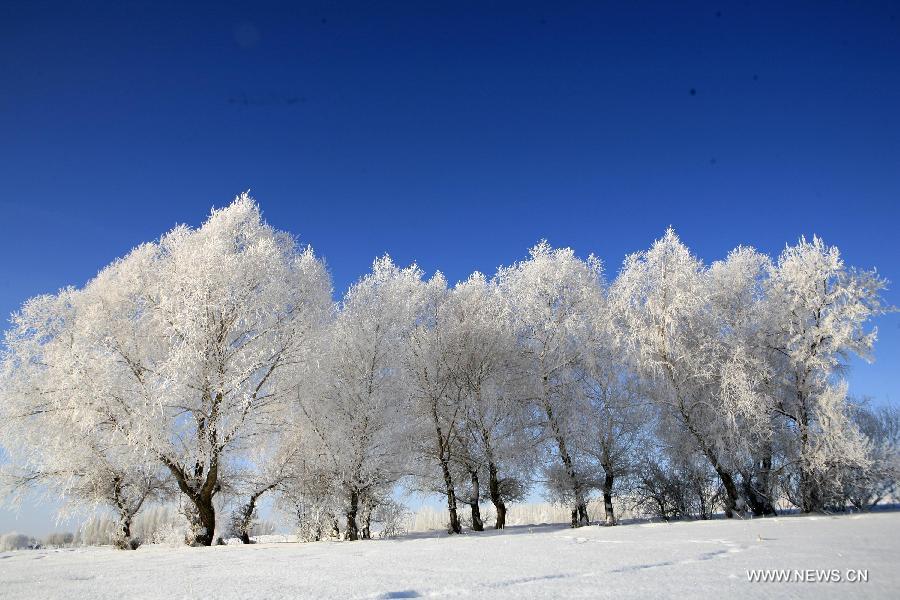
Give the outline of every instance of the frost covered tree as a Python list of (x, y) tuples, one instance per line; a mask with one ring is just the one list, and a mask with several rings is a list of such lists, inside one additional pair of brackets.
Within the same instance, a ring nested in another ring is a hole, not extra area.
[(498, 271), (497, 281), (511, 314), (512, 333), (515, 337), (518, 350), (530, 376), (530, 396), (537, 414), (541, 418), (553, 463), (548, 470), (551, 490), (558, 497), (572, 503), (572, 527), (588, 525), (587, 496), (589, 492), (588, 477), (584, 471), (582, 458), (575, 453), (574, 439), (583, 410), (579, 402), (578, 380), (584, 367), (585, 354), (590, 352), (596, 342), (595, 315), (601, 311), (603, 299), (600, 262), (592, 257), (586, 261), (577, 258), (571, 248), (553, 249), (544, 241), (531, 249), (529, 259)]
[(295, 430), (288, 421), (275, 429), (269, 437), (259, 436), (243, 458), (232, 477), (231, 491), (238, 501), (232, 513), (231, 524), (232, 533), (243, 543), (247, 544), (251, 543), (250, 536), (256, 522), (257, 509), (260, 502), (265, 496), (284, 491), (295, 485), (298, 477), (297, 467), (305, 448), (297, 437)]
[(880, 294), (886, 283), (876, 272), (853, 269), (845, 265), (837, 248), (827, 246), (815, 236), (811, 242), (802, 237), (799, 243), (784, 250), (773, 268), (767, 284), (767, 344), (774, 357), (773, 379), (777, 387), (773, 410), (786, 421), (792, 435), (789, 459), (796, 481), (797, 502), (805, 513), (824, 509), (828, 473), (839, 465), (864, 467), (866, 463), (866, 442), (850, 419), (845, 386), (838, 380), (852, 354), (870, 360), (877, 330), (866, 330), (867, 321), (886, 310)]
[(756, 516), (774, 515), (775, 490), (774, 483), (776, 438), (779, 434), (779, 422), (771, 413), (772, 383), (770, 359), (764, 338), (770, 314), (766, 296), (766, 286), (771, 266), (770, 258), (749, 247), (737, 247), (723, 260), (714, 262), (704, 274), (707, 289), (708, 313), (713, 323), (712, 351), (709, 368), (714, 375), (719, 413), (727, 430), (732, 434), (728, 444), (735, 470), (740, 476), (742, 498)]
[(864, 330), (864, 322), (883, 309), (878, 293), (885, 283), (874, 273), (845, 269), (837, 252), (817, 239), (786, 249), (776, 264), (750, 248), (739, 248), (707, 269), (687, 251), (671, 230), (648, 251), (628, 258), (611, 294), (623, 323), (624, 345), (645, 382), (657, 385), (652, 397), (664, 410), (662, 417), (685, 429), (718, 475), (725, 491), (725, 515), (730, 515), (746, 501), (755, 514), (773, 514), (776, 474), (782, 474), (782, 489), (806, 511), (824, 508), (823, 485), (836, 486), (840, 465), (864, 465), (867, 444), (850, 419), (845, 387), (837, 378), (851, 353), (867, 357), (875, 335)]
[(456, 502), (461, 499), (470, 506), (472, 529), (483, 530), (479, 502), (489, 498), (496, 508), (496, 528), (505, 526), (506, 503), (521, 496), (526, 486), (521, 474), (527, 461), (524, 454), (531, 450), (523, 441), (523, 404), (514, 392), (513, 383), (518, 377), (511, 361), (515, 358), (515, 345), (508, 326), (508, 310), (495, 285), (477, 273), (451, 290), (433, 288), (424, 316), (410, 337), (408, 358), (406, 364), (413, 414), (421, 435), (417, 453), (423, 460), (424, 472), (418, 474), (417, 483), (424, 490), (439, 490), (447, 499), (451, 534), (462, 531)]
[(495, 529), (505, 527), (507, 503), (524, 497), (527, 488), (535, 443), (530, 415), (526, 410), (523, 366), (518, 356), (512, 331), (508, 304), (504, 302), (496, 283), (489, 281), (480, 273), (475, 273), (467, 280), (456, 285), (441, 308), (440, 324), (443, 329), (451, 388), (457, 391), (460, 402), (460, 422), (456, 429), (461, 463), (465, 465), (468, 478), (469, 503), (473, 513), (473, 529), (479, 529), (478, 502), (484, 495), (495, 507)]
[(852, 421), (869, 442), (865, 469), (855, 465), (848, 465), (840, 475), (843, 486), (843, 493), (840, 499), (841, 505), (849, 504), (860, 510), (868, 510), (881, 502), (897, 496), (897, 484), (900, 479), (900, 409), (894, 406), (873, 407), (865, 403), (851, 405)]
[[(421, 472), (416, 473), (416, 484), (427, 492), (437, 491), (446, 497), (449, 517), (448, 530), (449, 534), (460, 534), (462, 529), (458, 513), (458, 475), (454, 473), (454, 457), (461, 458), (460, 440), (457, 434), (463, 408), (461, 388), (454, 385), (451, 372), (452, 350), (449, 344), (445, 319), (446, 314), (445, 305), (450, 297), (446, 282), (441, 275), (432, 280), (431, 284), (420, 283), (420, 315), (404, 342), (406, 350), (403, 364), (405, 375), (406, 392), (409, 398), (409, 415), (416, 434), (415, 454), (421, 459)], [(435, 467), (439, 469), (439, 477), (435, 479), (432, 472)]]
[(17, 506), (30, 494), (52, 495), (68, 499), (62, 510), (64, 515), (79, 508), (92, 509), (102, 508), (110, 510), (115, 517), (113, 544), (122, 549), (136, 549), (142, 541), (134, 535), (133, 526), (136, 517), (145, 505), (169, 496), (166, 476), (157, 463), (130, 448), (108, 443), (101, 432), (78, 431), (78, 425), (70, 420), (70, 414), (39, 408), (28, 415), (12, 414), (4, 410), (0, 427), (8, 462), (3, 467), (0, 478), (8, 499)]
[(652, 411), (642, 390), (640, 380), (629, 372), (616, 353), (615, 347), (607, 343), (598, 350), (586, 369), (582, 382), (586, 410), (578, 440), (581, 451), (598, 472), (602, 472), (602, 479), (597, 482), (603, 497), (606, 525), (615, 525), (617, 521), (613, 505), (613, 499), (617, 489), (637, 471), (642, 448), (650, 434), (648, 425), (653, 419)]
[(735, 444), (742, 438), (734, 420), (724, 406), (721, 331), (715, 312), (711, 310), (707, 274), (702, 262), (691, 254), (670, 228), (649, 250), (629, 256), (611, 288), (610, 297), (614, 310), (621, 320), (622, 346), (630, 356), (633, 368), (652, 389), (650, 396), (661, 409), (663, 427), (679, 427), (690, 436), (699, 452), (716, 472), (725, 490), (725, 515), (730, 518), (742, 503), (736, 479)]
[(115, 444), (140, 450), (165, 468), (189, 505), (196, 545), (212, 544), (215, 525), (214, 500), (229, 470), (261, 431), (269, 431), (273, 416), (283, 411), (289, 386), (284, 385), (286, 367), (308, 359), (309, 337), (319, 326), (330, 305), (330, 277), (310, 248), (299, 248), (294, 238), (265, 224), (256, 203), (244, 193), (225, 209), (215, 210), (198, 230), (180, 225), (154, 242), (143, 244), (104, 269), (81, 290), (63, 290), (60, 294), (32, 301), (52, 305), (41, 318), (20, 323), (9, 342), (11, 378), (19, 381), (25, 361), (39, 361), (43, 370), (40, 389), (33, 390), (50, 410), (68, 412), (78, 431), (101, 431)]
[(167, 475), (156, 460), (142, 452), (125, 444), (104, 427), (85, 428), (79, 420), (80, 414), (76, 407), (59, 404), (56, 395), (68, 393), (69, 386), (76, 385), (81, 379), (78, 374), (64, 373), (62, 368), (73, 368), (53, 353), (46, 351), (45, 342), (56, 336), (64, 351), (72, 343), (71, 330), (78, 309), (84, 305), (85, 293), (68, 287), (55, 296), (47, 295), (29, 300), (13, 318), (13, 327), (7, 332), (0, 386), (0, 434), (7, 457), (0, 474), (7, 498), (16, 506), (29, 494), (38, 493), (51, 494), (68, 499), (61, 510), (65, 513), (80, 508), (108, 508), (116, 517), (114, 544), (123, 549), (135, 549), (141, 542), (133, 536), (132, 523), (144, 504), (166, 496)]
[[(328, 469), (343, 494), (347, 538), (354, 541), (360, 537), (359, 514), (369, 500), (385, 495), (406, 471), (410, 444), (408, 435), (407, 402), (402, 369), (405, 342), (422, 314), (427, 286), (422, 284), (422, 271), (415, 265), (405, 268), (398, 268), (388, 256), (374, 261), (371, 273), (354, 284), (344, 297), (334, 320), (324, 338), (318, 361), (320, 382), (315, 390), (300, 399), (304, 416), (309, 421)], [(435, 285), (442, 285), (437, 277)]]
[(323, 451), (317, 437), (313, 434), (300, 438), (307, 441), (304, 449), (300, 451), (291, 468), (292, 475), (277, 495), (277, 506), (295, 519), (298, 535), (301, 541), (318, 541), (330, 536), (336, 538), (340, 537), (340, 524), (337, 519), (344, 507), (343, 493), (338, 481), (328, 463), (328, 458)]

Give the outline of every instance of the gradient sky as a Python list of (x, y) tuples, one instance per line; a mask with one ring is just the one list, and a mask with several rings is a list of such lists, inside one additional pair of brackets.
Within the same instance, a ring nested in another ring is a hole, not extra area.
[[(472, 2), (342, 3), (113, 3), (35, 1), (0, 4), (0, 313), (7, 315), (29, 297), (71, 284), (82, 285), (106, 263), (179, 223), (199, 225), (211, 208), (250, 188), (271, 225), (294, 232), (328, 260), (338, 292), (367, 270), (374, 256), (388, 252), (403, 264), (415, 260), (429, 272), (440, 268), (452, 281), (520, 259), (539, 238), (603, 258), (612, 277), (626, 254), (646, 247), (671, 224), (697, 255), (713, 261), (741, 243), (775, 254), (802, 235), (818, 234), (841, 248), (847, 262), (900, 281), (900, 107), (900, 5), (895, 2), (585, 3)], [(851, 393), (900, 403), (900, 314), (880, 317), (876, 364), (853, 363)], [(52, 502), (24, 508), (17, 522), (10, 511), (0, 511), (0, 529), (42, 534), (52, 529)], [(898, 291), (890, 289), (887, 300), (900, 306)]]

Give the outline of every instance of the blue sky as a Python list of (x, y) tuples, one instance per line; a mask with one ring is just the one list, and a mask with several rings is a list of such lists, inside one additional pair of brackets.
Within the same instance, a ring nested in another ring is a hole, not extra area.
[[(766, 3), (513, 2), (317, 3), (108, 3), (2, 3), (0, 14), (0, 313), (8, 314), (33, 295), (84, 282), (110, 261), (181, 222), (199, 225), (212, 205), (223, 206), (237, 193), (250, 188), (271, 224), (299, 235), (327, 259), (339, 292), (367, 269), (374, 256), (387, 252), (403, 263), (415, 260), (426, 270), (442, 269), (452, 281), (517, 260), (540, 238), (602, 257), (613, 276), (626, 253), (646, 248), (670, 224), (705, 261), (720, 258), (740, 243), (775, 254), (802, 235), (818, 234), (841, 248), (847, 261), (899, 281), (900, 154), (900, 4), (874, 1)], [(900, 315), (882, 317), (875, 365), (854, 364), (850, 391), (894, 403), (899, 400)], [(0, 530), (49, 531), (47, 504), (26, 509), (18, 521), (0, 511)], [(894, 285), (885, 296), (896, 306), (900, 300)]]

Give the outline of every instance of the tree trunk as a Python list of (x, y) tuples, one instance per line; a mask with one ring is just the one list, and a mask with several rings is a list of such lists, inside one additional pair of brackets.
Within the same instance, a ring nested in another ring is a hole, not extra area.
[(710, 511), (707, 507), (707, 497), (703, 485), (702, 479), (698, 479), (697, 496), (699, 503), (699, 516), (700, 520), (710, 520), (712, 516)]
[(368, 499), (364, 501), (363, 522), (363, 526), (361, 530), (361, 539), (366, 540), (371, 539), (371, 519), (374, 508)]
[(131, 528), (133, 518), (142, 505), (146, 495), (144, 495), (133, 509), (129, 508), (124, 497), (120, 478), (117, 475), (113, 480), (113, 503), (118, 511), (119, 516), (118, 527), (114, 541), (114, 545), (120, 549), (135, 549), (139, 546), (139, 542), (132, 539)]
[(700, 444), (703, 453), (707, 458), (718, 476), (725, 490), (726, 494), (724, 500), (724, 511), (725, 517), (729, 519), (734, 518), (739, 498), (739, 494), (732, 474), (725, 469), (718, 460), (714, 453), (705, 443), (692, 426), (688, 426)]
[(566, 443), (554, 414), (552, 407), (549, 402), (545, 400), (544, 407), (550, 425), (557, 443), (560, 458), (563, 463), (566, 472), (570, 480), (574, 497), (574, 505), (572, 511), (572, 518), (571, 527), (576, 528), (590, 524), (582, 484), (574, 468), (574, 464), (568, 451)]
[(361, 532), (361, 538), (365, 540), (371, 539), (371, 516), (368, 512), (365, 517), (363, 522), (363, 526)]
[(445, 487), (445, 492), (447, 496), (448, 508), (450, 520), (448, 532), (452, 534), (461, 534), (461, 527), (457, 512), (457, 504), (454, 487), (448, 461), (442, 458), (441, 463)]
[(489, 491), (491, 499), (496, 511), (495, 529), (502, 529), (505, 527), (506, 515), (506, 506), (503, 500), (500, 490), (500, 485), (497, 468), (493, 462), (489, 462), (488, 466), (489, 478)]
[(481, 518), (479, 502), (480, 494), (479, 480), (477, 470), (470, 471), (472, 486), (472, 493), (469, 504), (470, 504), (472, 521), (472, 529), (475, 531), (483, 531), (484, 529), (482, 518)]
[(351, 541), (355, 541), (359, 539), (359, 534), (356, 519), (358, 510), (359, 496), (358, 492), (355, 489), (350, 492), (349, 502), (349, 507), (346, 514), (347, 528), (347, 539)]
[(606, 525), (611, 526), (616, 524), (612, 499), (612, 494), (614, 482), (614, 477), (612, 469), (608, 465), (605, 469), (605, 476), (603, 486), (603, 494), (605, 514), (605, 519)]
[[(172, 474), (180, 490), (191, 503), (192, 509), (187, 516), (192, 529), (186, 541), (189, 545), (198, 546), (212, 546), (215, 530), (215, 509), (213, 503), (213, 497), (219, 491), (218, 470), (218, 456), (216, 452), (210, 459), (209, 467), (204, 474), (203, 464), (199, 461), (195, 464), (192, 475), (181, 465), (167, 456), (160, 454), (160, 459)], [(215, 432), (210, 437), (215, 438)]]
[(777, 515), (772, 499), (773, 495), (772, 490), (771, 474), (772, 468), (772, 449), (770, 445), (766, 454), (760, 462), (760, 467), (757, 482), (756, 491), (762, 500), (762, 511), (763, 515), (769, 515), (773, 516)]
[(739, 495), (733, 476), (722, 466), (714, 452), (706, 443), (704, 439), (693, 425), (688, 413), (682, 405), (679, 410), (685, 425), (696, 440), (702, 451), (717, 474), (726, 492), (724, 512), (726, 518), (730, 519), (734, 517), (737, 507)]
[(132, 514), (126, 512), (119, 515), (120, 517), (118, 529), (114, 544), (117, 548), (125, 550), (133, 550), (137, 548), (140, 542), (132, 539), (131, 527), (132, 525)]
[(738, 491), (732, 475), (721, 467), (715, 460), (714, 467), (726, 491), (725, 504), (725, 517), (730, 519), (734, 517), (737, 510), (737, 501), (739, 497)]
[(130, 540), (132, 536), (131, 531), (131, 516), (125, 516), (122, 522), (121, 530), (122, 534), (124, 540)]
[(800, 476), (801, 508), (804, 513), (819, 512), (824, 511), (824, 505), (819, 487), (815, 474), (809, 467), (807, 463), (808, 448), (810, 444), (809, 437), (809, 417), (805, 406), (801, 406), (800, 427), (801, 450), (800, 465)]
[(754, 464), (754, 472), (744, 477), (744, 493), (748, 504), (754, 516), (758, 517), (765, 516), (773, 516), (777, 515), (771, 499), (771, 483), (772, 449), (771, 442), (764, 446), (761, 458)]
[(435, 431), (437, 438), (437, 448), (439, 460), (441, 465), (447, 499), (450, 520), (448, 533), (453, 534), (461, 534), (461, 527), (457, 512), (457, 504), (452, 477), (449, 466), (449, 453), (447, 446), (449, 443), (449, 438), (445, 440), (437, 412), (437, 408), (436, 404), (432, 404), (432, 414)]
[(259, 495), (254, 493), (249, 499), (246, 505), (240, 509), (237, 517), (236, 532), (241, 542), (245, 544), (251, 544), (252, 542), (249, 535), (252, 529), (256, 502)]
[(340, 532), (339, 521), (336, 515), (332, 519), (332, 536), (336, 538), (340, 538), (341, 533)]
[(194, 523), (195, 531), (193, 536), (192, 545), (199, 546), (211, 546), (214, 540), (215, 524), (215, 511), (212, 495), (200, 494), (191, 499), (195, 508)]

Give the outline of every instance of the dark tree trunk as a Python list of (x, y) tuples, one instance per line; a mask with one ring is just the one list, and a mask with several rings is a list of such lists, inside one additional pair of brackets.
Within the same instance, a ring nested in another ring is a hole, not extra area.
[(730, 519), (734, 517), (736, 512), (739, 495), (738, 490), (731, 473), (724, 468), (719, 461), (714, 451), (708, 446), (703, 438), (694, 426), (687, 412), (682, 405), (680, 412), (684, 423), (699, 445), (704, 455), (708, 460), (718, 476), (726, 492), (724, 511), (726, 518)]
[(238, 537), (243, 544), (251, 544), (250, 533), (252, 528), (256, 504), (260, 494), (254, 492), (250, 497), (247, 503), (239, 511), (236, 520), (236, 526)]
[(252, 542), (249, 534), (252, 526), (253, 512), (255, 508), (255, 498), (251, 496), (248, 504), (241, 508), (236, 520), (238, 520), (236, 530), (238, 537), (243, 544), (251, 544)]
[[(210, 459), (208, 468), (204, 470), (204, 463), (196, 461), (193, 469), (189, 470), (179, 463), (164, 455), (160, 455), (160, 459), (172, 474), (180, 490), (190, 501), (193, 509), (187, 516), (192, 527), (187, 543), (196, 546), (211, 546), (214, 540), (215, 526), (215, 509), (213, 503), (214, 495), (219, 491), (218, 470), (218, 452), (214, 452)], [(198, 428), (198, 437), (214, 440), (217, 438), (215, 429), (210, 430), (206, 428), (206, 420), (201, 418)], [(221, 394), (216, 396), (217, 401), (221, 401)]]
[(712, 511), (708, 507), (707, 496), (704, 489), (702, 479), (697, 482), (698, 487), (697, 490), (697, 495), (699, 502), (699, 516), (701, 520), (710, 520), (712, 516)]
[(125, 550), (134, 550), (139, 546), (139, 542), (133, 539), (131, 530), (133, 514), (125, 513), (120, 515), (119, 528), (114, 543), (117, 548)]
[(506, 506), (503, 500), (500, 490), (500, 485), (497, 468), (493, 462), (489, 462), (488, 466), (489, 478), (489, 491), (491, 499), (496, 511), (495, 529), (502, 529), (505, 527), (506, 515)]
[(118, 530), (115, 537), (114, 544), (118, 549), (135, 549), (139, 546), (139, 542), (132, 539), (131, 527), (133, 517), (137, 512), (143, 502), (143, 498), (138, 502), (137, 507), (132, 510), (128, 508), (122, 494), (122, 489), (120, 477), (114, 477), (114, 492), (113, 501), (119, 513)]
[(435, 431), (437, 438), (437, 450), (445, 486), (445, 493), (447, 497), (448, 508), (450, 521), (448, 533), (453, 534), (461, 534), (461, 527), (457, 511), (457, 502), (452, 477), (449, 466), (449, 435), (445, 438), (441, 427), (436, 404), (432, 404), (432, 414)]
[(578, 527), (590, 525), (590, 521), (588, 515), (586, 502), (583, 498), (577, 505), (575, 511), (574, 511), (577, 516), (577, 525), (574, 527)]
[(448, 508), (450, 520), (449, 527), (449, 533), (454, 534), (461, 534), (461, 527), (458, 516), (457, 509), (457, 502), (453, 483), (448, 461), (442, 458), (441, 462), (444, 481), (445, 483), (445, 492), (447, 496)]
[(491, 434), (487, 428), (481, 428), (481, 435), (488, 463), (489, 485), (489, 494), (496, 511), (495, 529), (501, 529), (505, 528), (506, 514), (506, 506), (503, 500), (500, 483), (497, 465), (495, 461), (494, 456), (491, 438)]
[(339, 521), (336, 516), (332, 518), (332, 537), (339, 538), (341, 534), (340, 532)]
[(545, 400), (544, 408), (558, 447), (559, 455), (570, 481), (574, 498), (574, 505), (572, 511), (572, 518), (571, 527), (576, 528), (590, 524), (582, 483), (575, 469), (574, 464), (568, 451), (566, 443), (554, 414), (553, 409), (549, 402)]
[(773, 516), (777, 515), (772, 499), (773, 498), (771, 477), (772, 465), (772, 451), (770, 446), (767, 453), (760, 462), (760, 468), (756, 490), (762, 500), (762, 515)]
[(356, 519), (358, 511), (359, 499), (359, 493), (355, 490), (351, 490), (349, 500), (349, 507), (346, 514), (347, 528), (347, 540), (355, 541), (359, 539), (359, 533)]
[(198, 494), (190, 498), (193, 505), (193, 510), (189, 517), (193, 530), (190, 537), (187, 541), (190, 545), (199, 546), (211, 546), (214, 540), (215, 524), (215, 511), (212, 495)]
[(819, 484), (814, 475), (803, 465), (801, 472), (802, 509), (804, 513), (822, 512), (824, 509), (824, 505), (819, 488)]
[(714, 461), (714, 467), (726, 491), (725, 504), (725, 517), (730, 519), (734, 517), (737, 510), (737, 501), (739, 497), (737, 487), (731, 474), (719, 465), (718, 461)]
[(131, 516), (127, 516), (123, 519), (121, 529), (123, 538), (126, 540), (130, 540), (132, 536), (131, 531)]
[(775, 516), (777, 513), (772, 502), (771, 485), (772, 450), (771, 442), (764, 447), (761, 458), (756, 463), (754, 472), (744, 477), (743, 488), (747, 502), (754, 516), (758, 517), (765, 516)]
[(804, 513), (819, 512), (824, 511), (824, 505), (819, 484), (814, 472), (810, 469), (806, 462), (806, 457), (810, 443), (809, 438), (809, 417), (805, 407), (801, 406), (801, 412), (799, 425), (800, 431), (801, 447), (800, 476), (801, 508)]
[(481, 517), (479, 504), (480, 492), (479, 479), (477, 471), (478, 470), (470, 471), (472, 487), (472, 493), (469, 504), (470, 504), (472, 521), (472, 529), (475, 531), (483, 531), (484, 529), (483, 522)]
[(215, 510), (212, 495), (200, 497), (196, 502), (198, 511), (199, 523), (203, 530), (195, 537), (195, 544), (203, 546), (211, 546), (214, 540), (215, 524)]
[(616, 524), (612, 499), (612, 494), (614, 482), (614, 477), (612, 469), (609, 467), (605, 467), (605, 476), (603, 486), (603, 494), (605, 514), (605, 524), (611, 526)]
[(799, 430), (800, 446), (800, 491), (800, 507), (803, 513), (818, 512), (824, 511), (824, 502), (822, 498), (820, 486), (815, 474), (806, 462), (810, 445), (810, 416), (808, 406), (808, 393), (804, 391), (806, 387), (806, 382), (809, 376), (809, 371), (795, 373), (795, 380), (797, 408), (795, 422)]

